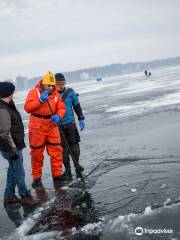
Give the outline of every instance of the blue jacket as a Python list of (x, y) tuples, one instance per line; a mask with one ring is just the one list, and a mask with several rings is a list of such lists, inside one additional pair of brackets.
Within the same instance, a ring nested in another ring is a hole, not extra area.
[[(61, 96), (63, 101), (64, 101), (66, 108), (66, 113), (63, 119), (60, 120), (60, 125), (64, 125), (68, 124), (76, 122), (75, 121), (74, 112), (75, 112), (78, 118), (78, 120), (80, 120), (84, 119), (84, 115), (83, 115), (80, 103), (77, 95), (73, 89), (65, 87), (62, 92), (59, 92), (59, 93)], [(66, 98), (64, 99), (63, 100), (63, 95)]]

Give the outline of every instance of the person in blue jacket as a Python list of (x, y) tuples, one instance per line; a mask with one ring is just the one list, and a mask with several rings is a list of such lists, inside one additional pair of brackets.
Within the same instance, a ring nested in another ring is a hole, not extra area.
[[(85, 118), (83, 114), (81, 106), (79, 101), (78, 96), (72, 88), (65, 87), (66, 83), (66, 81), (64, 75), (60, 73), (56, 73), (55, 75), (56, 81), (56, 87), (61, 97), (65, 104), (66, 108), (66, 113), (64, 117), (60, 121), (60, 126), (70, 148), (78, 164), (80, 172), (81, 171), (85, 170), (84, 169), (79, 163), (80, 151), (80, 147), (79, 143), (80, 141), (80, 137), (76, 124), (74, 114), (75, 111), (79, 121), (79, 126), (81, 131), (84, 130), (85, 126)], [(70, 154), (68, 150), (68, 148), (62, 136), (63, 158), (63, 162), (65, 169), (63, 176), (65, 178), (72, 178), (71, 168), (70, 161)], [(77, 177), (79, 177), (78, 170), (75, 166), (75, 169)]]

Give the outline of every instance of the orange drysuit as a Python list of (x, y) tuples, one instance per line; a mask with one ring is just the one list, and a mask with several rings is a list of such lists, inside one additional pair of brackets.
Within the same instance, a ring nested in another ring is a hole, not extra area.
[[(24, 108), (26, 112), (31, 113), (29, 123), (29, 138), (30, 146), (31, 150), (30, 150), (32, 169), (32, 175), (35, 180), (42, 177), (42, 171), (44, 155), (43, 153), (46, 145), (47, 152), (50, 157), (51, 163), (51, 169), (53, 177), (58, 177), (62, 175), (62, 153), (61, 140), (58, 127), (55, 123), (52, 122), (51, 117), (52, 115), (47, 102), (41, 103), (39, 99), (42, 92), (41, 85), (42, 79), (34, 89), (30, 90), (27, 97)], [(66, 111), (65, 106), (61, 98), (57, 92), (55, 91), (49, 96), (48, 100), (54, 114), (58, 114), (62, 119), (64, 115)]]

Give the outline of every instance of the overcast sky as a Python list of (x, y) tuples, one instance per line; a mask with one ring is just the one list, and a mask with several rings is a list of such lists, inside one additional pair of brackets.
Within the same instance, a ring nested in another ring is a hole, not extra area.
[(61, 72), (88, 67), (101, 66), (106, 64), (142, 61), (180, 56), (180, 0), (0, 0), (0, 80), (4, 80), (7, 78), (14, 78), (18, 75), (23, 75), (29, 77), (42, 75), (49, 70), (56, 72)]

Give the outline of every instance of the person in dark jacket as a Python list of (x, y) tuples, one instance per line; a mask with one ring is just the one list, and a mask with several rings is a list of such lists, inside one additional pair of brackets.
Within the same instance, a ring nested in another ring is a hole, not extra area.
[[(80, 130), (82, 131), (85, 127), (85, 118), (83, 114), (81, 106), (77, 95), (73, 89), (71, 88), (65, 87), (66, 81), (64, 75), (60, 73), (56, 73), (55, 75), (56, 81), (56, 87), (61, 97), (65, 104), (66, 108), (66, 113), (64, 117), (60, 121), (60, 126), (70, 148), (72, 153), (78, 164), (80, 172), (81, 171), (85, 170), (84, 169), (79, 163), (80, 151), (80, 145), (79, 147), (80, 138), (78, 130), (76, 124), (74, 114), (75, 111), (79, 121)], [(67, 145), (62, 136), (63, 158), (63, 162), (65, 169), (63, 176), (65, 179), (68, 178), (72, 178), (71, 168), (70, 163), (70, 154)], [(77, 177), (79, 177), (78, 171), (79, 170), (75, 168)]]
[[(13, 94), (15, 90), (14, 84), (10, 82), (0, 82), (0, 151), (3, 157), (8, 160), (7, 180), (4, 195), (4, 205), (5, 207), (10, 204), (18, 204), (35, 205), (39, 202), (33, 198), (30, 192), (29, 192), (25, 183), (25, 173), (23, 165), (23, 159), (22, 150), (25, 146), (24, 139), (24, 128), (20, 113), (18, 111), (13, 101)], [(21, 198), (17, 197), (15, 194), (15, 190), (16, 186), (18, 188), (18, 192)]]

